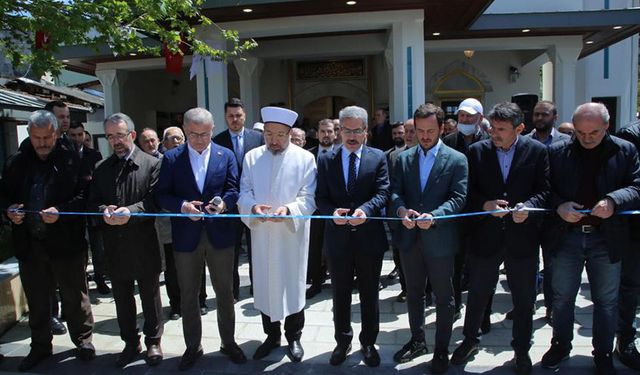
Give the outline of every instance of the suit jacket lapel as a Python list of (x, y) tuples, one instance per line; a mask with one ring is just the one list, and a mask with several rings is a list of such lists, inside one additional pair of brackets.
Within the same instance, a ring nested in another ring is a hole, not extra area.
[(507, 186), (510, 182), (512, 174), (511, 172), (515, 170), (522, 164), (523, 156), (526, 151), (528, 147), (526, 141), (522, 137), (518, 136), (518, 140), (515, 146), (514, 155), (509, 170), (509, 174), (505, 183)]
[(502, 177), (502, 171), (500, 168), (500, 163), (498, 160), (498, 151), (495, 145), (491, 142), (488, 147), (483, 151), (487, 153), (487, 157), (483, 159), (488, 161), (487, 168), (491, 168), (487, 174), (492, 173), (497, 181), (502, 185), (504, 185), (504, 180)]
[(342, 152), (344, 152), (343, 148), (341, 147), (338, 151), (334, 153), (332, 163), (333, 161), (334, 166), (334, 170), (338, 171), (337, 172), (337, 176), (339, 185), (346, 193), (346, 182), (344, 178), (344, 172), (342, 164)]
[(177, 158), (178, 170), (185, 170), (186, 175), (189, 182), (192, 186), (195, 191), (199, 191), (193, 172), (193, 169), (190, 161), (189, 154), (188, 146), (185, 144), (183, 149), (181, 153)]
[(209, 162), (207, 167), (207, 171), (203, 189), (203, 195), (205, 195), (208, 186), (210, 186), (210, 181), (217, 167), (220, 163), (223, 156), (222, 151), (212, 143), (211, 148)]
[(427, 180), (427, 183), (424, 190), (422, 191), (422, 195), (425, 195), (430, 184), (434, 184), (437, 179), (440, 175), (449, 157), (449, 153), (444, 149), (444, 145), (442, 144), (437, 154), (433, 165)]

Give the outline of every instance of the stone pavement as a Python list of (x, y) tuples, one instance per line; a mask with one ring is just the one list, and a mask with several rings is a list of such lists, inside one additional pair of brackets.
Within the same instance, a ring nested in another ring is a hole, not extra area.
[[(235, 365), (219, 352), (220, 342), (216, 323), (215, 298), (209, 285), (207, 303), (211, 310), (203, 319), (203, 347), (206, 355), (186, 374), (252, 374), (256, 373), (281, 374), (428, 374), (431, 353), (401, 366), (393, 362), (392, 356), (410, 337), (406, 304), (394, 301), (400, 289), (397, 279), (389, 283), (386, 276), (394, 266), (388, 253), (383, 264), (382, 281), (386, 286), (380, 293), (380, 331), (378, 341), (382, 362), (380, 368), (368, 368), (362, 363), (357, 339), (354, 340), (354, 350), (343, 365), (335, 367), (328, 364), (329, 356), (335, 344), (333, 336), (331, 291), (327, 282), (322, 293), (307, 303), (306, 323), (302, 338), (306, 356), (301, 363), (291, 363), (286, 356), (284, 346), (261, 361), (249, 360), (245, 365)], [(93, 289), (91, 295), (93, 311), (96, 322), (94, 340), (98, 356), (93, 362), (85, 363), (74, 358), (73, 346), (67, 335), (54, 337), (54, 355), (33, 369), (35, 373), (61, 374), (145, 374), (178, 373), (177, 366), (184, 349), (181, 321), (167, 321), (162, 342), (165, 358), (161, 365), (150, 369), (141, 358), (123, 370), (116, 368), (114, 363), (123, 346), (119, 337), (113, 297), (101, 296)], [(482, 340), (482, 351), (466, 366), (452, 366), (447, 374), (513, 374), (512, 365), (513, 353), (510, 346), (512, 323), (504, 319), (506, 313), (511, 307), (510, 297), (506, 292), (506, 278), (501, 276), (493, 306), (492, 329)], [(588, 300), (589, 290), (585, 275), (576, 305), (575, 339), (571, 359), (563, 363), (557, 374), (592, 374), (593, 370), (591, 355), (592, 305)], [(248, 266), (245, 259), (241, 267), (241, 299), (236, 305), (236, 336), (238, 343), (249, 358), (264, 338), (259, 312), (254, 309), (248, 286)], [(0, 364), (0, 372), (15, 372), (19, 362), (29, 351), (29, 337), (28, 318), (24, 319), (0, 338), (0, 352), (6, 356)], [(554, 371), (541, 368), (538, 363), (548, 347), (552, 332), (544, 320), (544, 309), (540, 295), (537, 304), (538, 308), (534, 320), (534, 342), (531, 351), (535, 374), (552, 375)], [(433, 349), (435, 322), (435, 307), (427, 307), (426, 333), (429, 350)], [(358, 335), (360, 327), (358, 296), (354, 293), (352, 307), (354, 338)], [(455, 322), (450, 352), (462, 338), (462, 319)], [(614, 360), (619, 374), (635, 373)], [(161, 287), (164, 305), (168, 306), (165, 288)]]

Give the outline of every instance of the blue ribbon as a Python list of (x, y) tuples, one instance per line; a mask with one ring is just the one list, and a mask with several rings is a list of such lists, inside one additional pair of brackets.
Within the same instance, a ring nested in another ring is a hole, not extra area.
[[(331, 215), (266, 215), (244, 214), (195, 214), (173, 213), (160, 212), (158, 213), (144, 213), (140, 212), (127, 214), (113, 213), (114, 216), (147, 217), (177, 217), (190, 218), (194, 217), (203, 218), (257, 218), (268, 219), (272, 218), (287, 219), (318, 219), (329, 220), (338, 219), (354, 220), (360, 218), (351, 216), (342, 216), (338, 217)], [(417, 219), (413, 219), (414, 221), (433, 220), (443, 220), (477, 216), (490, 215), (498, 213), (510, 213), (518, 210), (511, 208), (498, 210), (473, 212), (436, 216), (432, 218)], [(104, 214), (100, 212), (58, 212), (57, 215), (76, 216), (103, 216)], [(375, 217), (367, 217), (368, 220), (379, 220), (400, 221), (404, 219), (396, 217)], [(556, 210), (540, 208), (524, 208), (523, 211), (536, 212), (552, 212)], [(640, 215), (640, 210), (629, 210), (616, 213), (618, 215)], [(28, 210), (14, 210), (17, 212), (33, 214), (38, 214), (42, 211)], [(577, 212), (589, 214), (592, 210), (577, 210)]]

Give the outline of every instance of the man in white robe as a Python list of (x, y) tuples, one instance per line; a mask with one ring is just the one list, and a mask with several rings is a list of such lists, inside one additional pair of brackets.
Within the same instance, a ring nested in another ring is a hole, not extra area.
[(300, 341), (304, 320), (305, 293), (310, 225), (310, 219), (271, 217), (284, 215), (307, 216), (315, 212), (316, 164), (312, 154), (290, 142), (290, 131), (297, 117), (297, 113), (284, 108), (266, 107), (260, 111), (264, 122), (265, 144), (248, 152), (245, 157), (238, 205), (240, 214), (273, 215), (269, 217), (254, 217), (241, 219), (251, 230), (254, 297), (254, 305), (262, 314), (263, 329), (268, 338), (255, 352), (253, 359), (263, 359), (274, 349), (280, 346), (280, 321), (284, 319), (285, 336), (288, 342), (288, 355), (292, 361), (299, 362), (304, 354)]

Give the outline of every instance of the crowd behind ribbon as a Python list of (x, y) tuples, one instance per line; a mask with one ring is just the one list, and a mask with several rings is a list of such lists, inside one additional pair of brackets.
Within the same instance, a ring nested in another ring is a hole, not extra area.
[[(115, 365), (125, 367), (143, 352), (136, 317), (135, 288), (137, 284), (143, 311), (144, 359), (150, 367), (163, 361), (161, 342), (164, 322), (159, 277), (163, 271), (172, 320), (182, 319), (185, 350), (178, 369), (189, 370), (203, 354), (201, 315), (207, 314), (205, 272), (207, 266), (215, 295), (221, 353), (238, 365), (248, 360), (235, 339), (235, 304), (240, 298), (238, 267), (243, 243), (247, 245), (254, 307), (260, 311), (265, 338), (252, 357), (258, 361), (280, 346), (283, 326), (290, 361), (302, 361), (305, 300), (318, 295), (329, 273), (332, 294), (335, 347), (330, 356), (331, 365), (340, 366), (352, 350), (351, 300), (354, 287), (360, 298), (361, 330), (358, 339), (364, 364), (375, 368), (381, 361), (376, 345), (379, 328), (379, 287), (384, 253), (391, 247), (396, 267), (388, 278), (399, 276), (402, 289), (396, 300), (407, 305), (411, 338), (392, 358), (401, 364), (428, 354), (424, 325), (425, 303), (436, 305), (435, 337), (430, 372), (439, 373), (472, 360), (490, 326), (491, 303), (503, 263), (514, 308), (506, 316), (512, 320), (513, 368), (516, 374), (531, 374), (532, 323), (539, 277), (543, 273), (545, 317), (554, 330), (550, 346), (539, 365), (554, 369), (571, 356), (575, 302), (585, 267), (593, 301), (593, 358), (597, 374), (614, 374), (613, 353), (627, 366), (640, 371), (640, 355), (636, 349), (634, 321), (640, 283), (640, 264), (636, 252), (640, 243), (640, 220), (618, 212), (640, 208), (640, 123), (631, 124), (615, 136), (609, 133), (609, 113), (602, 103), (586, 103), (577, 107), (570, 122), (556, 128), (557, 112), (553, 102), (539, 101), (533, 109), (534, 130), (526, 135), (522, 109), (510, 102), (495, 104), (486, 114), (480, 101), (469, 97), (460, 103), (454, 120), (433, 104), (420, 105), (409, 120), (390, 124), (385, 109), (376, 109), (372, 127), (366, 110), (357, 106), (344, 107), (336, 120), (326, 119), (317, 124), (317, 145), (304, 150), (315, 139), (296, 127), (298, 113), (273, 105), (261, 109), (262, 122), (246, 129), (244, 103), (233, 97), (223, 108), (228, 129), (216, 135), (212, 113), (198, 107), (186, 111), (182, 126), (165, 128), (161, 140), (153, 129), (145, 128), (138, 135), (132, 118), (119, 112), (104, 119), (104, 133), (114, 153), (105, 159), (92, 146), (81, 124), (71, 125), (68, 106), (56, 101), (33, 113), (28, 120), (29, 137), (6, 162), (0, 183), (0, 203), (12, 225), (12, 236), (29, 309), (31, 349), (18, 368), (26, 372), (52, 354), (52, 335), (67, 330), (58, 319), (58, 292), (77, 358), (88, 361), (96, 357), (92, 339), (94, 323), (86, 278), (88, 237), (98, 292), (113, 294), (123, 347)], [(462, 317), (463, 289), (468, 290), (464, 317), (463, 340), (450, 355), (453, 322)], [(184, 213), (167, 219), (137, 213)], [(487, 214), (440, 220), (444, 216), (482, 212)], [(93, 212), (102, 216), (64, 215), (60, 212)], [(332, 219), (309, 219), (318, 214)], [(218, 214), (243, 214), (237, 218)], [(379, 217), (397, 218), (387, 223)]]

